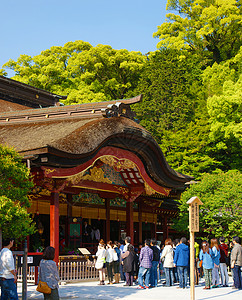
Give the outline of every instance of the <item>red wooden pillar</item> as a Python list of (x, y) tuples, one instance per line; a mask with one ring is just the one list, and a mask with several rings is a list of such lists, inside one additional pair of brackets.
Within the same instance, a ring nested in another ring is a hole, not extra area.
[(105, 199), (105, 203), (106, 215), (106, 241), (107, 243), (110, 239), (110, 199)]
[(138, 214), (139, 228), (139, 243), (143, 244), (141, 243), (143, 242), (142, 235), (142, 202), (139, 202), (138, 208), (139, 210)]
[(50, 246), (54, 247), (55, 249), (55, 256), (54, 260), (57, 264), (59, 260), (59, 193), (57, 192), (52, 192), (51, 194), (50, 213)]
[(127, 201), (126, 204), (126, 215), (127, 231), (127, 236), (130, 236), (131, 238), (131, 243), (135, 242), (134, 241), (134, 230), (133, 213), (133, 202), (131, 202)]

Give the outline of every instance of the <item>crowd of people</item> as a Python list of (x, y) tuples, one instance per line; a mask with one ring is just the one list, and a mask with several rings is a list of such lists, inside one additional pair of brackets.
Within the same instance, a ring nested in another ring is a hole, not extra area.
[[(166, 239), (164, 245), (158, 245), (155, 239), (146, 239), (143, 245), (136, 248), (131, 244), (131, 238), (127, 236), (124, 242), (120, 241), (108, 241), (106, 245), (102, 239), (99, 241), (95, 266), (98, 270), (100, 280), (99, 285), (105, 285), (105, 275), (107, 270), (108, 284), (119, 283), (120, 279), (125, 281), (125, 286), (132, 286), (135, 282), (139, 289), (147, 289), (157, 287), (161, 275), (164, 270), (165, 276), (165, 282), (162, 284), (169, 287), (179, 282), (177, 288), (186, 289), (189, 283), (190, 251), (189, 243), (184, 236), (179, 240), (172, 241), (170, 238)], [(211, 239), (210, 244), (205, 239), (201, 244), (195, 243), (195, 258), (194, 262), (196, 273), (196, 281), (198, 285), (199, 277), (204, 275), (205, 281), (205, 285), (204, 289), (216, 288), (221, 286), (228, 287), (229, 280), (228, 273), (228, 267), (231, 270), (234, 282), (233, 289), (242, 289), (242, 280), (241, 276), (242, 264), (242, 248), (239, 237), (235, 236), (232, 242), (229, 246), (225, 244), (225, 239), (221, 236), (218, 242), (217, 238)], [(0, 253), (0, 274), (1, 300), (9, 299), (18, 300), (16, 285), (17, 279), (13, 256), (10, 249), (13, 247), (14, 239), (7, 239), (3, 241), (3, 248)], [(39, 280), (46, 283), (49, 286), (50, 294), (44, 293), (44, 300), (59, 300), (58, 287), (59, 276), (56, 264), (53, 260), (55, 255), (55, 249), (49, 245), (44, 251), (39, 270)]]
[[(161, 277), (161, 275), (164, 271), (165, 277), (164, 286), (172, 286), (176, 283), (178, 283), (177, 289), (183, 289), (187, 288), (189, 284), (190, 268), (190, 247), (189, 242), (184, 236), (179, 240), (172, 241), (169, 237), (166, 239), (164, 245), (158, 244), (155, 239), (145, 240), (144, 244), (136, 248), (131, 243), (130, 237), (126, 237), (125, 242), (119, 241), (112, 242), (108, 241), (106, 246), (103, 240), (99, 240), (98, 250), (96, 254), (96, 267), (99, 271), (100, 280), (99, 285), (105, 285), (106, 268), (107, 270), (108, 284), (119, 283), (120, 279), (125, 281), (125, 286), (131, 286), (135, 283), (139, 289), (147, 289), (156, 287)], [(204, 289), (223, 287), (228, 287), (229, 282), (228, 269), (232, 272), (234, 282), (233, 289), (242, 289), (242, 280), (241, 276), (242, 266), (242, 249), (239, 238), (235, 235), (232, 242), (228, 247), (223, 236), (218, 240), (214, 238), (209, 242), (205, 240), (200, 243), (195, 242), (195, 262), (194, 260), (195, 270), (196, 284), (199, 284), (199, 278), (204, 276), (205, 281), (205, 285)]]

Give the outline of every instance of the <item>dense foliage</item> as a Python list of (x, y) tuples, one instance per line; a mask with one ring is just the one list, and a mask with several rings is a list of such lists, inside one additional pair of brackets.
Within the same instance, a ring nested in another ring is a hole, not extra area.
[(181, 49), (189, 51), (197, 54), (203, 59), (206, 64), (209, 61), (218, 63), (234, 56), (240, 48), (242, 39), (241, 34), (242, 25), (241, 0), (167, 0), (167, 9), (173, 12), (166, 14), (166, 21), (158, 27), (158, 31), (153, 35), (160, 38), (160, 42), (158, 43), (158, 47), (166, 47), (180, 50)]
[(175, 228), (181, 231), (188, 232), (188, 206), (186, 203), (191, 197), (196, 196), (204, 203), (200, 208), (200, 227), (203, 231), (205, 236), (209, 238), (213, 236), (217, 238), (223, 235), (227, 238), (230, 238), (235, 235), (242, 237), (242, 229), (241, 225), (242, 217), (242, 176), (241, 172), (232, 170), (226, 173), (221, 172), (217, 174), (205, 174), (199, 183), (193, 185), (185, 192), (182, 195), (180, 210), (180, 218), (176, 223)]
[(203, 172), (208, 172), (217, 168), (220, 164), (213, 155), (211, 150), (214, 146), (208, 138), (210, 127), (208, 119), (209, 119), (206, 106), (206, 96), (202, 84), (202, 73), (200, 61), (187, 53), (183, 56), (181, 51), (167, 49), (156, 52), (149, 57), (149, 61), (146, 65), (135, 93), (137, 94), (142, 93), (144, 98), (141, 104), (136, 105), (135, 109), (138, 117), (141, 121), (141, 124), (151, 132), (156, 139), (170, 165), (176, 170), (199, 178)]
[(84, 41), (67, 42), (63, 47), (59, 46), (54, 46), (44, 51), (39, 55), (33, 57), (26, 55), (22, 55), (15, 61), (11, 60), (3, 66), (15, 70), (15, 75), (13, 79), (62, 95), (68, 95), (68, 98), (64, 104), (71, 104), (103, 101), (115, 99), (123, 99), (128, 91), (133, 90), (136, 86), (139, 79), (139, 75), (142, 70), (146, 57), (139, 52), (130, 52), (127, 50), (115, 50), (106, 45), (99, 45), (95, 47)]
[(14, 150), (0, 144), (0, 214), (0, 228), (2, 231), (3, 237), (9, 237), (22, 238), (34, 232), (34, 226), (30, 217), (27, 212), (27, 208), (30, 204), (27, 195), (33, 186), (33, 184), (29, 177), (29, 171), (26, 166), (22, 163), (21, 158)]

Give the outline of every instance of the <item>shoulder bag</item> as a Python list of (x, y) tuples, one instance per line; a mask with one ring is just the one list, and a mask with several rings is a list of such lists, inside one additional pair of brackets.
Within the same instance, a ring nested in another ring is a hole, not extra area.
[(36, 289), (36, 291), (46, 294), (51, 294), (51, 288), (49, 287), (47, 283), (40, 280), (41, 276), (41, 268), (39, 268), (39, 281), (38, 285)]

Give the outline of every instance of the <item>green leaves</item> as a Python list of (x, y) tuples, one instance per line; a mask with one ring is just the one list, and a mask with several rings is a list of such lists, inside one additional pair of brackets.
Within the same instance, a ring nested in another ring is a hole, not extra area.
[(29, 171), (27, 168), (22, 162), (21, 157), (15, 151), (0, 144), (0, 227), (3, 232), (3, 237), (13, 237), (20, 238), (32, 233), (34, 229), (31, 218), (29, 216), (26, 208), (30, 206), (28, 198), (28, 194), (33, 186), (32, 180), (30, 182)]
[[(206, 64), (209, 60), (219, 62), (233, 57), (238, 51), (241, 45), (241, 38), (242, 18), (239, 0), (209, 0), (195, 0), (191, 1), (177, 0), (167, 0), (167, 10), (170, 10), (174, 12), (166, 14), (166, 21), (158, 27), (158, 31), (154, 33), (154, 37), (159, 37), (160, 41), (157, 45), (157, 48), (161, 48), (165, 47), (180, 50), (186, 50), (198, 54)], [(178, 14), (174, 14), (175, 10)]]
[(228, 238), (235, 235), (242, 237), (242, 229), (241, 225), (242, 221), (242, 174), (238, 171), (233, 170), (226, 173), (221, 172), (217, 174), (207, 174), (203, 176), (200, 182), (192, 185), (187, 191), (182, 194), (180, 210), (180, 216), (175, 225), (175, 228), (180, 231), (188, 231), (188, 214), (187, 210), (188, 206), (186, 203), (191, 197), (196, 196), (205, 204), (200, 207), (200, 227), (208, 238), (214, 236), (217, 238), (222, 235)]
[(146, 59), (140, 52), (130, 52), (124, 49), (120, 50), (114, 50), (111, 46), (103, 45), (98, 45), (94, 48), (88, 43), (81, 41), (67, 42), (63, 47), (52, 47), (48, 50), (42, 51), (40, 55), (32, 57), (25, 55), (21, 55), (16, 62), (11, 60), (4, 65), (5, 68), (9, 68), (15, 71), (15, 75), (13, 79), (59, 94), (68, 96), (65, 104), (89, 102), (89, 99), (94, 102), (116, 99), (123, 99), (128, 91), (132, 91), (136, 87)]
[(4, 238), (12, 237), (20, 239), (25, 237), (30, 234), (33, 234), (35, 231), (35, 226), (32, 220), (27, 212), (26, 208), (21, 206), (19, 203), (15, 203), (10, 199), (4, 196), (0, 196), (0, 228), (2, 229), (2, 233)]

